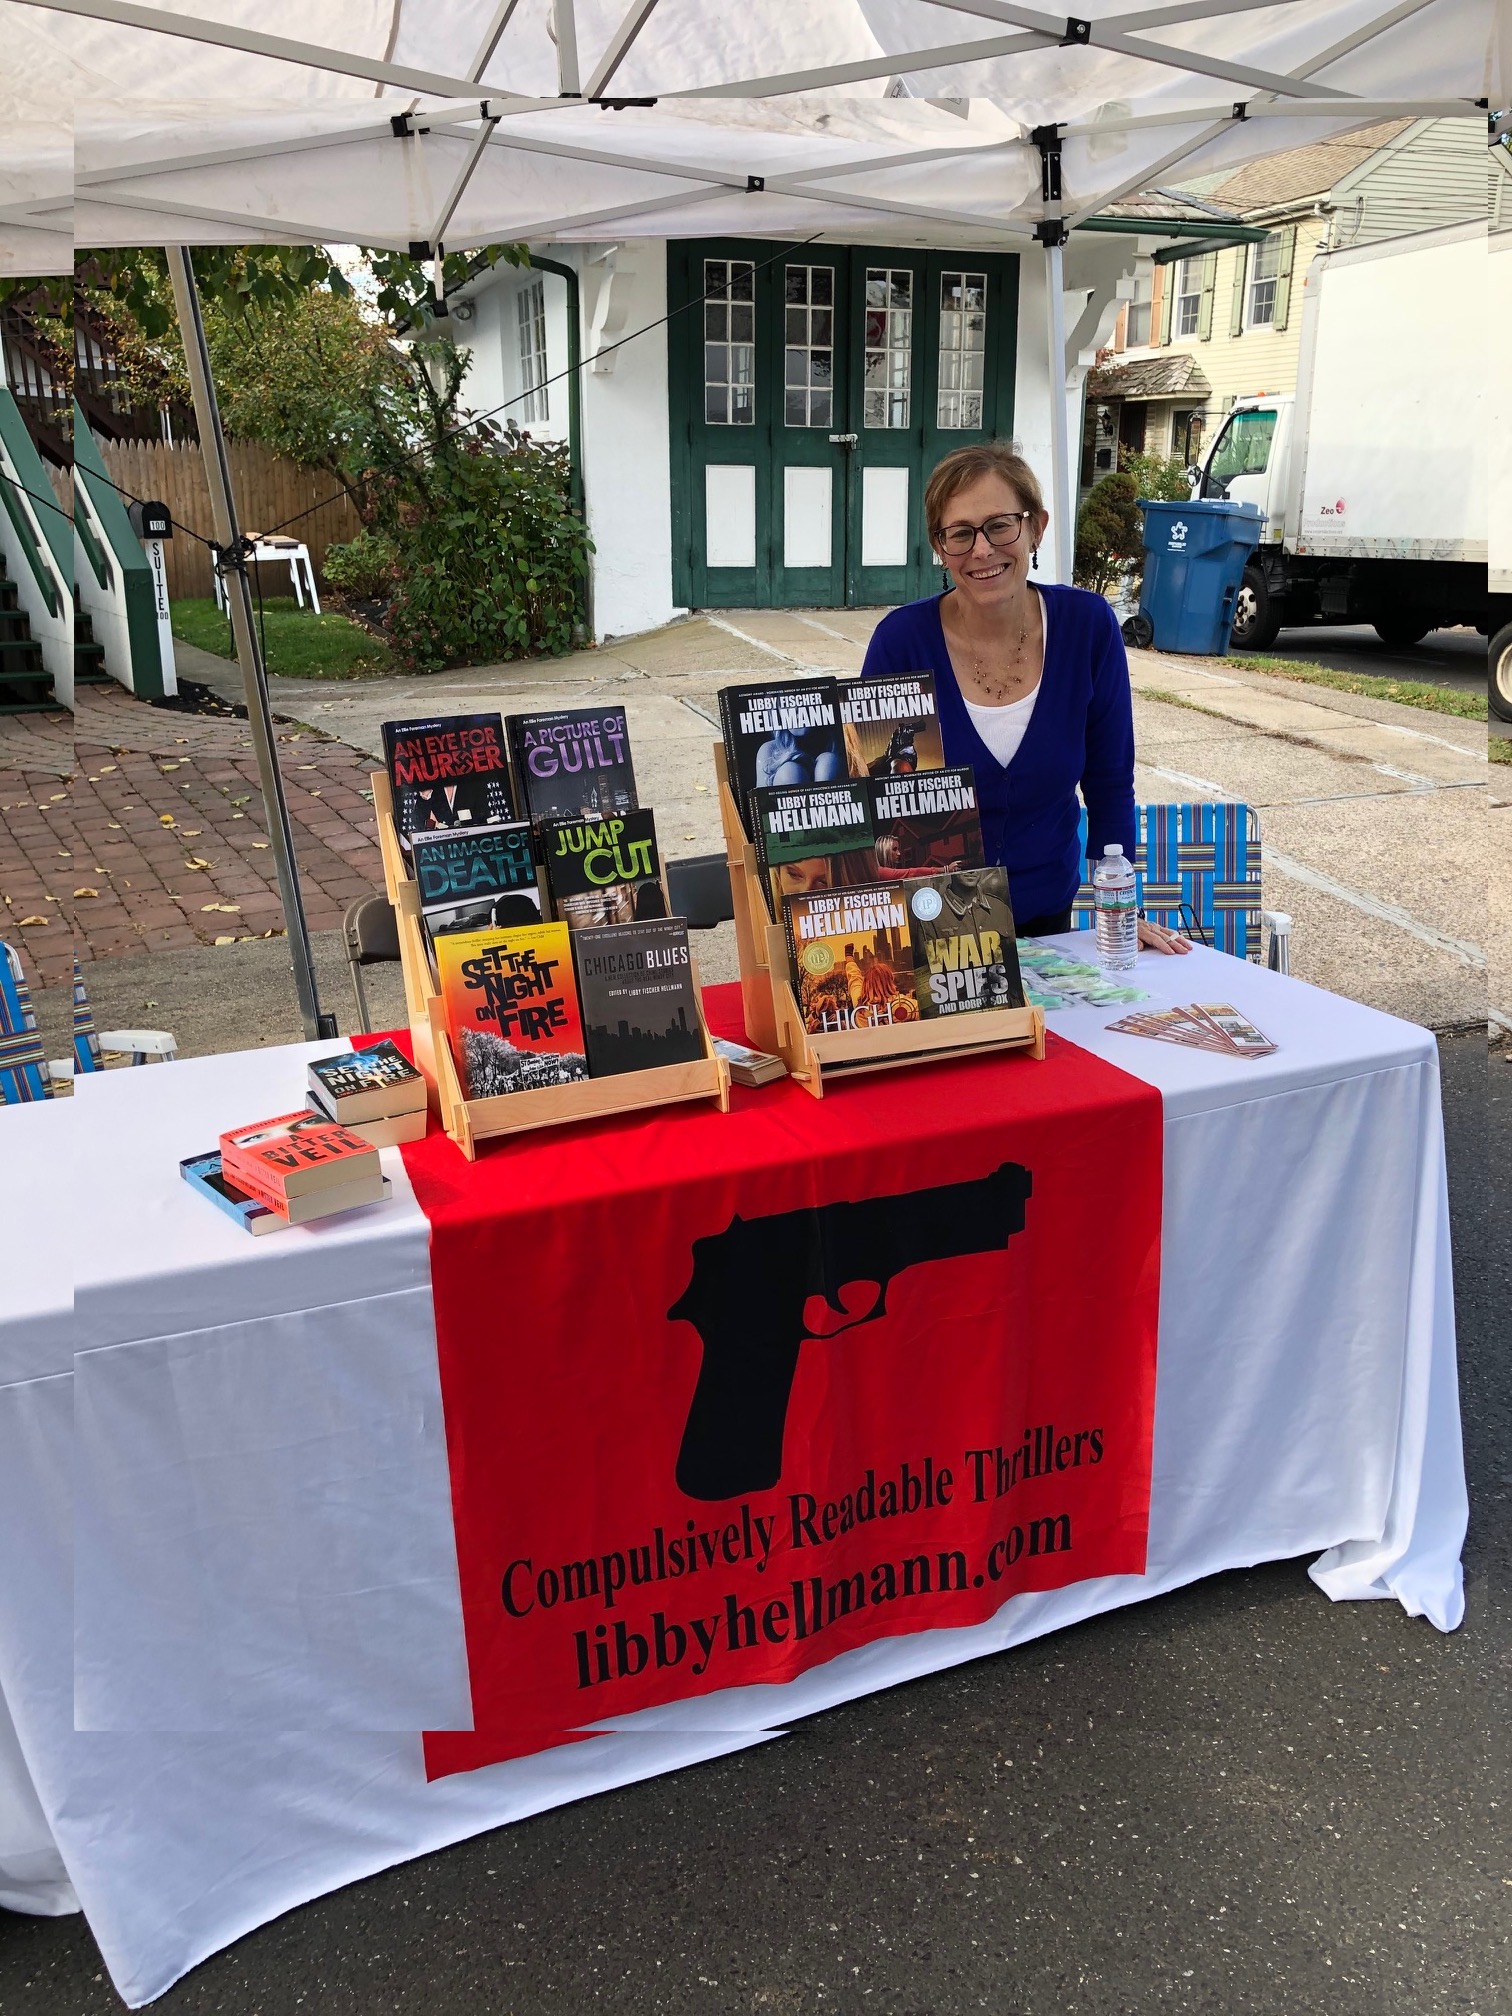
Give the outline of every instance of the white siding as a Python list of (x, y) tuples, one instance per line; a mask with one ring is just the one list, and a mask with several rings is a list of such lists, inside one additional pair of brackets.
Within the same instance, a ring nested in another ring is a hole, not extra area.
[(1333, 191), (1332, 246), (1337, 249), (1484, 218), (1486, 211), (1487, 148), (1484, 118), (1420, 120), (1338, 183)]

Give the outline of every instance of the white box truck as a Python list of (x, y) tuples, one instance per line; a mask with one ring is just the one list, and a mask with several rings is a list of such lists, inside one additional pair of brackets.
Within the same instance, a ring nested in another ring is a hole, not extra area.
[(1512, 232), (1511, 228), (1492, 232), (1488, 252), (1488, 307), (1483, 325), (1488, 361), (1490, 467), (1488, 477), (1488, 595), (1492, 610), (1488, 673), (1491, 708), (1500, 719), (1512, 721), (1512, 345)]
[(1389, 645), (1413, 644), (1435, 627), (1465, 624), (1501, 636), (1512, 617), (1512, 584), (1504, 570), (1494, 593), (1487, 577), (1488, 460), (1487, 233), (1484, 223), (1466, 223), (1317, 256), (1305, 276), (1296, 394), (1241, 398), (1215, 437), (1193, 494), (1257, 503), (1265, 524), (1237, 602), (1233, 641), (1238, 648), (1265, 649), (1283, 625), (1370, 622)]

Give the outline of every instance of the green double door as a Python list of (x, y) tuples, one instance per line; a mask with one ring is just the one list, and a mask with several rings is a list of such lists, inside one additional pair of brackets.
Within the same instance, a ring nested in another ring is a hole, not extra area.
[(669, 352), (675, 597), (688, 607), (876, 605), (918, 598), (940, 581), (923, 522), (923, 488), (935, 463), (955, 446), (1012, 433), (1018, 285), (1017, 257), (868, 247), (775, 246), (765, 241), (694, 241), (669, 244)]

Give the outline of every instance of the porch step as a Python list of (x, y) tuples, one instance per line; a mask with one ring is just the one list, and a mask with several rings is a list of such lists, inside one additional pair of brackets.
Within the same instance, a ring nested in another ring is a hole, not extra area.
[(74, 681), (76, 689), (79, 685), (101, 685), (109, 683), (109, 675), (105, 668), (103, 646), (94, 639), (91, 617), (81, 609), (76, 600), (74, 611)]
[(40, 647), (31, 636), (29, 618), (19, 607), (16, 584), (8, 575), (4, 554), (0, 551), (0, 715), (39, 711), (54, 711), (58, 704), (53, 691), (51, 675), (43, 667)]

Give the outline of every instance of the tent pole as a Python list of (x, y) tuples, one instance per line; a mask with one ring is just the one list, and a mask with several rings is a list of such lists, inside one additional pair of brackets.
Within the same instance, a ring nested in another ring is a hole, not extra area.
[[(240, 563), (224, 576), (231, 624), (246, 693), (247, 709), (276, 869), (302, 1023), (309, 1040), (337, 1036), (336, 1016), (322, 1013), (295, 860), (291, 827), (276, 755), (265, 668), (259, 652), (246, 567)], [(217, 542), (226, 553), (235, 554), (241, 538), (190, 248), (184, 246), (168, 246), (167, 257), (201, 443)]]
[(1073, 577), (1074, 547), (1072, 527), (1074, 488), (1070, 466), (1066, 390), (1066, 345), (1063, 268), (1063, 248), (1052, 232), (1045, 247), (1046, 263), (1048, 354), (1051, 415), (1051, 525), (1054, 533), (1057, 578), (1068, 585)]

